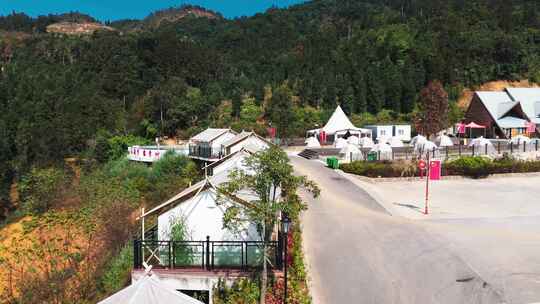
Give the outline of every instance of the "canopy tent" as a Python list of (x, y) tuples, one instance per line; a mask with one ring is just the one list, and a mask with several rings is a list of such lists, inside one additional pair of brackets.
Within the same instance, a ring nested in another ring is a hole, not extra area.
[(357, 147), (360, 143), (360, 138), (358, 136), (354, 136), (354, 135), (350, 137), (347, 140), (348, 143), (350, 144), (357, 145)]
[(454, 145), (453, 141), (452, 140), (449, 136), (445, 135), (442, 135), (437, 138), (436, 143), (438, 143), (439, 147), (450, 147)]
[(400, 138), (398, 137), (393, 137), (389, 139), (388, 144), (393, 148), (405, 147), (404, 146), (404, 145)]
[(419, 155), (423, 155), (429, 153), (438, 153), (438, 148), (436, 144), (434, 142), (426, 140), (424, 143), (415, 145), (415, 152), (419, 154)]
[(373, 140), (369, 137), (362, 137), (364, 138), (360, 138), (359, 145), (363, 148), (371, 148), (375, 145), (374, 144)]
[(343, 138), (338, 138), (334, 143), (335, 148), (336, 148), (340, 149), (344, 147), (348, 144), (347, 140), (346, 140)]
[(508, 142), (515, 145), (519, 145), (524, 143), (528, 144), (527, 143), (531, 142), (531, 140), (530, 138), (523, 135), (517, 135), (517, 136), (510, 138), (512, 139)]
[(471, 147), (475, 149), (475, 154), (480, 154), (493, 155), (497, 154), (497, 152), (491, 141), (481, 136), (481, 137), (473, 139), (469, 144), (469, 147)]
[(344, 147), (340, 150), (340, 155), (343, 155), (343, 159), (350, 162), (357, 160), (361, 160), (363, 159), (363, 155), (359, 148), (355, 145), (350, 143)]
[(154, 275), (146, 275), (133, 284), (120, 291), (97, 304), (203, 304), (203, 303), (180, 292), (170, 287), (160, 280)]
[(333, 135), (354, 135), (371, 134), (371, 130), (359, 128), (355, 127), (346, 115), (340, 106), (338, 105), (336, 109), (326, 124), (323, 128), (310, 130), (309, 129), (308, 134), (319, 134), (324, 132), (324, 134), (332, 136)]
[(380, 143), (388, 143), (390, 141), (390, 137), (382, 136), (381, 136), (377, 138), (377, 142)]
[(388, 160), (392, 159), (392, 147), (389, 145), (385, 143), (379, 143), (375, 145), (374, 145), (370, 152), (373, 152), (378, 154), (379, 161), (380, 160)]
[(414, 137), (413, 137), (410, 143), (412, 146), (416, 146), (420, 144), (420, 145), (426, 142), (427, 140), (427, 138), (422, 135), (418, 135)]
[(469, 137), (472, 138), (472, 130), (475, 129), (483, 129), (484, 131), (484, 136), (486, 136), (486, 127), (482, 125), (477, 124), (474, 122), (472, 122), (464, 126), (469, 129)]
[(307, 148), (320, 148), (321, 146), (319, 142), (316, 137), (310, 137), (306, 139), (305, 143), (307, 144)]

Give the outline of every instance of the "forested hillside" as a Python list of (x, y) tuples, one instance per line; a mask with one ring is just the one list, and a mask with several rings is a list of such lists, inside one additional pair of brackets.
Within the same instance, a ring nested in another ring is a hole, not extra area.
[[(208, 125), (263, 130), (271, 122), (283, 137), (300, 134), (319, 123), (338, 102), (359, 123), (381, 120), (407, 120), (414, 112), (418, 92), (431, 80), (441, 80), (454, 102), (463, 88), (493, 80), (540, 79), (540, 20), (537, 0), (316, 0), (286, 9), (272, 9), (256, 16), (229, 20), (200, 8), (190, 7), (154, 13), (144, 20), (126, 20), (107, 23), (118, 31), (99, 31), (91, 35), (70, 36), (46, 33), (46, 26), (62, 21), (77, 22), (94, 21), (91, 17), (75, 13), (31, 18), (21, 13), (0, 17), (0, 170), (1, 182), (0, 199), (5, 207), (10, 207), (8, 195), (10, 184), (32, 168), (60, 161), (67, 156), (96, 157), (96, 143), (104, 137), (131, 134), (151, 139), (158, 135), (186, 136)], [(460, 114), (454, 109), (454, 120)]]

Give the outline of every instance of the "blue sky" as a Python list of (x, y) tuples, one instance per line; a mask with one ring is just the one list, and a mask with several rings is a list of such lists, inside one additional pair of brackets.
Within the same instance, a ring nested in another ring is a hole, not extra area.
[(241, 16), (249, 16), (259, 12), (262, 12), (272, 6), (284, 7), (303, 2), (306, 0), (189, 0), (82, 0), (0, 0), (0, 15), (6, 15), (13, 11), (22, 12), (32, 16), (43, 15), (50, 13), (60, 13), (72, 11), (79, 11), (90, 15), (102, 21), (124, 19), (130, 18), (139, 19), (146, 17), (149, 13), (156, 10), (184, 4), (196, 4), (222, 13), (225, 17), (230, 18)]

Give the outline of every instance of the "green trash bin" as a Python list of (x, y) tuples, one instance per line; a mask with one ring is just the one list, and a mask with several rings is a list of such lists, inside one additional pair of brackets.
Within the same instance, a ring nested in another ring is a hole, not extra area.
[(367, 160), (370, 161), (376, 161), (377, 159), (377, 153), (374, 152), (370, 152), (367, 156)]
[(338, 169), (339, 167), (339, 163), (337, 158), (335, 157), (331, 157), (327, 158), (327, 163), (328, 167), (334, 169)]

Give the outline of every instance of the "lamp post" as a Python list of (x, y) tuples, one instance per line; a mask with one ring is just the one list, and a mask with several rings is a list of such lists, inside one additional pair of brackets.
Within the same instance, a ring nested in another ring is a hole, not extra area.
[(283, 239), (284, 243), (284, 296), (284, 302), (282, 303), (286, 304), (287, 302), (288, 289), (287, 272), (288, 256), (287, 258), (288, 248), (288, 234), (291, 222), (289, 218), (286, 214), (283, 214), (282, 219), (282, 231), (283, 231), (285, 235)]

